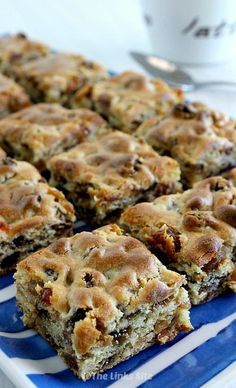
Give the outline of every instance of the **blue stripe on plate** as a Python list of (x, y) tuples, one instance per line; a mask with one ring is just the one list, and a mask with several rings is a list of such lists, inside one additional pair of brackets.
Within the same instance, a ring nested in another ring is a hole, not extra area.
[(218, 321), (229, 315), (230, 315), (236, 311), (236, 294), (230, 293), (226, 294), (214, 299), (210, 302), (197, 306), (192, 307), (191, 312), (191, 321), (195, 329), (199, 327), (204, 324)]
[(0, 290), (8, 286), (13, 283), (14, 279), (13, 278), (13, 273), (11, 273), (5, 276), (1, 277), (0, 278)]
[[(223, 341), (228, 345), (225, 339), (229, 338), (231, 344), (232, 331), (236, 328), (231, 325), (227, 329), (221, 332), (218, 341), (218, 336), (208, 341), (195, 350), (160, 373), (152, 380), (148, 383), (150, 387), (161, 386), (167, 386), (164, 384), (159, 384), (159, 379), (157, 385), (154, 380), (163, 375), (163, 379), (168, 378), (172, 382), (172, 375), (174, 375), (177, 381), (181, 382), (180, 387), (185, 383), (185, 377), (183, 380), (183, 372), (187, 368), (182, 366), (183, 361), (185, 358), (190, 370), (191, 365), (192, 355), (195, 360), (194, 369), (195, 367), (195, 374), (194, 379), (199, 387), (198, 378), (204, 377), (203, 383), (208, 380), (210, 366), (206, 362), (200, 363), (202, 356), (202, 352), (206, 353), (206, 358), (210, 358), (212, 365), (215, 359), (215, 368), (219, 367), (218, 373), (224, 368), (223, 364), (225, 363), (225, 367), (231, 363), (235, 357), (235, 353), (232, 358), (228, 357), (228, 351), (225, 355), (218, 351), (216, 358), (215, 353), (214, 346), (217, 347)], [(163, 346), (155, 345), (115, 367), (111, 370), (106, 372), (106, 380), (99, 380), (95, 379), (91, 381), (84, 383), (79, 382), (68, 370), (53, 375), (55, 378), (55, 387), (60, 387), (59, 381), (68, 381), (68, 386), (80, 386), (81, 383), (86, 387), (104, 387), (114, 382), (114, 376), (123, 375), (132, 372), (149, 360), (166, 350), (186, 335), (180, 334), (174, 341), (170, 342)], [(203, 324), (215, 322), (231, 314), (235, 311), (236, 299), (236, 295), (230, 294), (214, 300), (206, 304), (194, 307), (191, 312), (192, 320), (196, 328), (200, 328)], [(47, 375), (43, 376), (33, 375), (30, 377), (34, 383), (41, 381), (45, 382), (42, 386), (47, 383)], [(170, 374), (165, 371), (173, 368)], [(189, 376), (186, 374), (191, 383), (191, 372)], [(227, 332), (229, 337), (225, 338), (225, 332)], [(212, 377), (216, 371), (212, 369)], [(236, 349), (235, 344), (232, 343), (232, 346)], [(198, 355), (199, 350), (199, 356), (194, 356), (195, 352)], [(231, 355), (234, 353), (229, 351)], [(199, 369), (198, 367), (199, 360)]]
[[(221, 332), (214, 338), (208, 341), (198, 348), (156, 376), (151, 380), (142, 385), (144, 388), (163, 387), (174, 388), (178, 387), (185, 388), (197, 388), (232, 363), (236, 358), (236, 340), (235, 336), (236, 322), (235, 322)], [(68, 370), (51, 375), (29, 375), (30, 379), (35, 383), (37, 387), (43, 387), (50, 386), (50, 388), (71, 387), (99, 388), (108, 386), (114, 382), (114, 377), (124, 373), (121, 363), (119, 367), (113, 368), (111, 372), (106, 374), (106, 380), (95, 378), (86, 382), (81, 382)]]
[(209, 380), (236, 360), (236, 320), (224, 330), (223, 330), (215, 337), (209, 340), (202, 345), (167, 368), (158, 374), (151, 380), (141, 385), (140, 387), (150, 388), (157, 387), (163, 387), (174, 388), (178, 387), (185, 388), (197, 388)]
[(22, 321), (20, 318), (21, 314), (20, 311), (16, 308), (15, 299), (16, 298), (14, 298), (0, 304), (0, 331), (13, 332), (18, 332), (25, 329)]
[[(230, 294), (216, 299), (211, 302), (204, 305), (198, 306), (193, 308), (191, 312), (191, 318), (193, 323), (196, 329), (202, 325), (202, 324), (212, 322), (219, 320), (235, 311), (236, 299), (236, 295)], [(16, 311), (15, 304), (15, 299), (13, 299), (1, 304), (4, 307), (0, 309), (0, 330), (3, 331), (13, 332), (17, 332), (23, 329), (23, 325), (20, 319), (20, 313)], [(184, 335), (179, 335), (177, 339), (166, 345), (161, 347), (157, 345), (145, 351), (141, 358), (139, 355), (132, 358), (132, 362), (128, 361), (123, 364), (130, 364), (123, 366), (127, 373), (127, 365), (129, 372), (137, 368), (137, 364), (136, 359), (141, 364), (160, 352), (162, 352), (165, 348), (170, 346), (182, 337)]]
[[(197, 387), (212, 377), (235, 360), (236, 354), (235, 334), (236, 330), (235, 324), (233, 323), (215, 337), (211, 339), (161, 372), (150, 381), (143, 384), (149, 387), (164, 386), (173, 387), (171, 385), (184, 387), (186, 386)], [(181, 334), (173, 341), (163, 346), (155, 345), (115, 367), (106, 373), (106, 380), (93, 379), (85, 383), (79, 380), (68, 370), (53, 374), (37, 375), (29, 375), (30, 379), (39, 387), (49, 386), (53, 388), (68, 387), (106, 387), (114, 382), (114, 376), (127, 374), (135, 370), (146, 362), (167, 349), (186, 335)], [(14, 357), (34, 359), (46, 358), (55, 354), (54, 350), (39, 336), (28, 337), (30, 338), (18, 339), (0, 337), (0, 348), (10, 357)], [(216, 322), (235, 312), (236, 300), (236, 295), (231, 294), (220, 297), (206, 304), (194, 307), (191, 311), (191, 320), (196, 329), (207, 323)], [(20, 313), (16, 308), (14, 298), (0, 304), (0, 331), (10, 332), (12, 333), (24, 330), (23, 324), (20, 318)], [(5, 287), (13, 283), (12, 274), (2, 278)], [(84, 230), (84, 225), (80, 228)]]
[(0, 336), (0, 347), (3, 351), (9, 357), (14, 357), (25, 358), (35, 360), (37, 360), (57, 355), (51, 346), (48, 345), (47, 341), (38, 335), (33, 336), (28, 338), (20, 339), (8, 338)]
[(53, 388), (66, 388), (64, 387), (73, 388), (73, 387), (80, 388), (104, 388), (111, 384), (109, 381), (106, 381), (102, 380), (99, 382), (93, 379), (88, 381), (84, 382), (78, 379), (73, 373), (68, 370), (65, 370), (65, 371), (51, 375), (50, 374), (40, 375), (30, 375), (28, 376), (33, 383), (39, 388), (44, 388), (48, 387)]

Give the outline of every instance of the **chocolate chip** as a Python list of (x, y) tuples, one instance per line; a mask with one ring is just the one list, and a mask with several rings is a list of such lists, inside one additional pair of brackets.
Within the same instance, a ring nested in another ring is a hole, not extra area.
[(93, 287), (94, 285), (94, 280), (92, 274), (88, 273), (85, 273), (84, 277), (83, 278), (84, 282), (85, 281), (87, 289), (88, 288)]
[(73, 324), (81, 320), (84, 320), (85, 316), (86, 318), (86, 313), (91, 310), (87, 308), (88, 309), (79, 308), (72, 316), (70, 319), (70, 323)]
[(0, 266), (2, 269), (14, 267), (18, 260), (20, 256), (20, 252), (14, 252), (13, 254), (6, 256), (8, 257), (3, 258), (3, 259), (0, 264)]
[(40, 203), (42, 199), (41, 195), (38, 195), (36, 199), (38, 203), (39, 202)]
[(24, 236), (18, 236), (17, 238), (13, 239), (12, 243), (16, 246), (14, 247), (19, 247), (25, 244), (26, 244), (26, 240)]
[(47, 310), (39, 308), (38, 310), (38, 314), (39, 316), (44, 318), (45, 319), (49, 318), (50, 316), (49, 312)]
[(46, 275), (54, 280), (54, 281), (57, 280), (58, 276), (58, 273), (52, 269), (50, 268), (49, 268), (45, 269), (45, 271)]
[(128, 337), (130, 333), (130, 329), (129, 327), (127, 328), (122, 329), (119, 331), (115, 331), (110, 333), (110, 334), (113, 338), (115, 342), (116, 343), (120, 345), (124, 343), (124, 342)]
[(196, 110), (191, 104), (187, 103), (182, 103), (184, 104), (176, 104), (173, 110), (173, 114), (177, 117), (183, 118), (190, 119), (195, 117), (197, 112)]
[(45, 182), (49, 180), (50, 180), (51, 176), (51, 172), (47, 169), (45, 169), (42, 173), (44, 179), (41, 181)]
[(133, 168), (135, 172), (136, 170), (136, 172), (140, 170), (140, 166), (142, 165), (142, 161), (137, 158), (134, 162)]
[(225, 189), (226, 188), (230, 186), (227, 185), (226, 187), (225, 182), (216, 182), (214, 185), (214, 182), (211, 186), (211, 190), (216, 192), (219, 191), (224, 191)]

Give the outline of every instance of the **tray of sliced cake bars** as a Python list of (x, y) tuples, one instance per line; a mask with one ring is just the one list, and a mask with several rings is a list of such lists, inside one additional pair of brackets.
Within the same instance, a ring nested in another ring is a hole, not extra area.
[(199, 387), (214, 377), (231, 370), (236, 360), (236, 171), (236, 120), (200, 102), (189, 102), (181, 90), (171, 88), (164, 82), (130, 71), (113, 76), (102, 66), (76, 53), (55, 52), (45, 44), (33, 41), (23, 34), (0, 37), (0, 331), (0, 367), (17, 387), (103, 387), (112, 385), (120, 387), (127, 383), (131, 387)]

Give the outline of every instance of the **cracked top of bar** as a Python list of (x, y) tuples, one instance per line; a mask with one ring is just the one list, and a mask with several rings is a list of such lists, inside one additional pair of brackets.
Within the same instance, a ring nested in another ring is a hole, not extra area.
[(28, 160), (39, 168), (45, 166), (46, 160), (53, 155), (64, 151), (89, 138), (94, 138), (96, 135), (105, 131), (107, 127), (107, 123), (98, 114), (87, 109), (68, 109), (64, 108), (58, 104), (46, 104), (40, 103), (11, 115), (0, 121), (0, 143), (6, 150), (8, 154), (18, 159)]
[(29, 97), (23, 88), (11, 79), (0, 74), (0, 119), (8, 115), (13, 112), (15, 112), (31, 105), (31, 102)]
[(74, 336), (74, 343), (76, 348), (81, 354), (86, 353), (95, 345), (104, 346), (112, 343), (113, 337), (109, 333), (116, 329), (117, 324), (123, 315), (129, 315), (139, 310), (142, 305), (149, 304), (157, 306), (172, 296), (174, 297), (175, 293), (185, 281), (181, 275), (166, 269), (156, 257), (139, 241), (129, 236), (124, 235), (117, 225), (112, 224), (90, 232), (82, 232), (70, 238), (62, 238), (46, 248), (30, 256), (18, 265), (18, 277), (25, 270), (31, 280), (36, 280), (38, 284), (44, 284), (43, 288), (37, 286), (36, 291), (41, 297), (44, 304), (64, 318), (74, 317), (75, 321)]
[(45, 55), (49, 53), (49, 47), (45, 44), (28, 39), (26, 35), (21, 33), (17, 33), (19, 34), (2, 36), (0, 39), (0, 68), (4, 73), (8, 75), (12, 75), (12, 70), (17, 68), (18, 65), (23, 64), (29, 61)]
[(166, 259), (172, 262), (184, 262), (190, 265), (188, 271), (193, 274), (198, 272), (197, 267), (201, 268), (207, 272), (217, 270), (222, 263), (223, 266), (227, 256), (233, 264), (233, 250), (236, 245), (236, 188), (228, 181), (222, 177), (211, 177), (195, 184), (193, 188), (182, 193), (159, 197), (151, 203), (141, 203), (127, 209), (123, 214), (121, 218), (121, 224), (132, 233), (150, 246), (160, 249), (165, 253)]
[(64, 105), (71, 107), (78, 107), (79, 104), (89, 104), (89, 101), (92, 85), (100, 80), (106, 79), (109, 76), (107, 70), (102, 66), (79, 55), (67, 53), (51, 53), (45, 57), (29, 62), (19, 67), (16, 74), (17, 79), (26, 89), (34, 102), (59, 102)]
[(160, 80), (150, 80), (144, 76), (134, 72), (128, 71), (99, 83), (93, 86), (92, 99), (95, 105), (95, 109), (100, 113), (107, 117), (111, 125), (126, 132), (132, 132), (145, 120), (157, 114), (166, 113), (177, 103), (183, 101), (183, 94), (180, 90), (171, 88), (164, 82)]
[(27, 162), (19, 162), (4, 156), (0, 161), (0, 231), (1, 241), (10, 241), (15, 237), (27, 232), (31, 229), (36, 229), (42, 227), (48, 224), (55, 223), (64, 220), (64, 222), (72, 225), (74, 218), (74, 213), (72, 205), (67, 201), (62, 193), (55, 189), (50, 187), (41, 176), (37, 170)]
[(136, 139), (130, 135), (115, 131), (103, 135), (92, 141), (83, 143), (64, 153), (55, 156), (50, 159), (48, 163), (48, 167), (52, 173), (52, 183), (64, 189), (69, 193), (73, 193), (74, 201), (83, 202), (83, 206), (97, 209), (106, 212), (106, 208), (116, 206), (117, 202), (121, 201), (123, 209), (125, 204), (134, 203), (138, 198), (143, 197), (148, 193), (153, 193), (152, 197), (159, 193), (175, 192), (180, 187), (178, 181), (180, 177), (180, 170), (177, 162), (169, 157), (163, 157), (158, 154), (148, 145), (141, 139)]
[(159, 152), (168, 154), (179, 161), (183, 177), (187, 184), (191, 186), (197, 181), (212, 175), (216, 175), (222, 171), (235, 165), (236, 161), (236, 137), (235, 122), (226, 116), (214, 111), (202, 104), (198, 103), (177, 104), (169, 114), (156, 116), (145, 121), (137, 130), (135, 134), (139, 137), (143, 137), (150, 144)]

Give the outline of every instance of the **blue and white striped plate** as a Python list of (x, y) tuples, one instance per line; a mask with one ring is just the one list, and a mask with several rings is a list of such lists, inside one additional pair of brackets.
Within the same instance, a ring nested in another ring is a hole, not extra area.
[(140, 386), (148, 388), (180, 388), (199, 387), (206, 383), (206, 387), (236, 387), (236, 294), (230, 294), (220, 297), (208, 303), (192, 308), (191, 313), (191, 320), (196, 330), (188, 334), (181, 334), (173, 341), (162, 346), (158, 345), (153, 346), (110, 370), (86, 382), (79, 381), (69, 370), (53, 349), (46, 341), (33, 331), (25, 328), (20, 318), (21, 315), (15, 304), (15, 287), (13, 283), (12, 273), (0, 279), (0, 367), (18, 388), (29, 388), (35, 386), (40, 388), (105, 387), (111, 385), (118, 387), (128, 384), (129, 388)]

